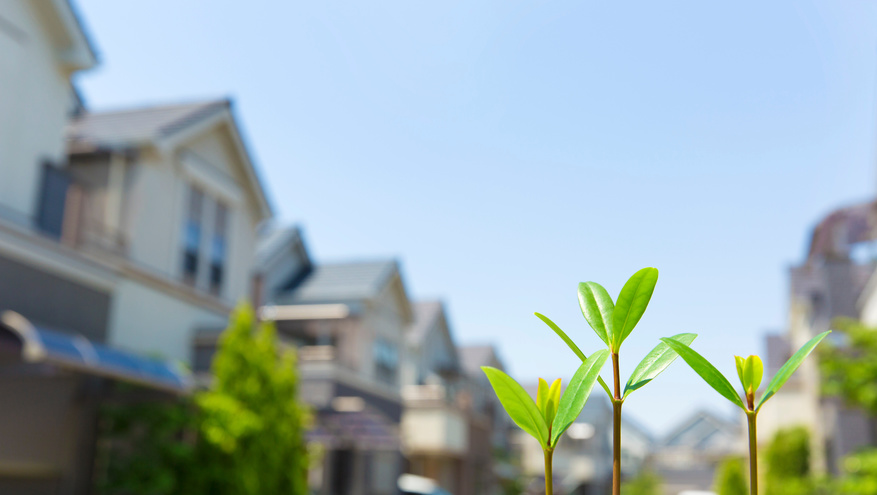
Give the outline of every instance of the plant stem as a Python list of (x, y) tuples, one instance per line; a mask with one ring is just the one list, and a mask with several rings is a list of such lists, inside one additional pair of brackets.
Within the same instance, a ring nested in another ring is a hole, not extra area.
[(617, 352), (612, 352), (612, 358), (615, 396), (612, 402), (613, 404), (613, 472), (612, 495), (620, 495), (621, 477), (621, 414), (623, 401), (621, 396), (619, 362), (619, 357)]
[(756, 413), (753, 411), (746, 411), (747, 416), (749, 435), (750, 465), (750, 495), (757, 495), (758, 491), (757, 453)]
[(553, 449), (543, 449), (544, 454), (545, 466), (545, 495), (553, 495), (553, 478), (552, 463)]

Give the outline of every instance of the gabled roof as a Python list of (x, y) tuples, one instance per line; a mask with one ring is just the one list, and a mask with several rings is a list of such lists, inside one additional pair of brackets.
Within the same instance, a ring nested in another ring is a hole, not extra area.
[(303, 264), (310, 264), (310, 259), (305, 245), (300, 227), (296, 226), (282, 227), (269, 226), (259, 232), (259, 237), (257, 243), (254, 263), (258, 272), (266, 269), (271, 260), (282, 253), (292, 252), (296, 256), (300, 256)]
[(97, 64), (97, 57), (93, 46), (76, 11), (68, 0), (46, 0), (37, 2), (27, 2), (33, 7), (38, 18), (44, 25), (49, 35), (49, 39), (56, 51), (58, 61), (70, 72), (92, 68)]
[(665, 446), (683, 446), (695, 449), (705, 449), (711, 447), (716, 442), (717, 436), (736, 437), (739, 433), (740, 425), (706, 410), (701, 410), (686, 418), (676, 427), (667, 434), (661, 443)]
[(417, 344), (421, 343), (435, 324), (438, 319), (442, 316), (443, 308), (441, 301), (421, 301), (413, 303), (414, 317), (414, 322), (409, 332), (408, 336), (411, 342)]
[(314, 304), (363, 301), (375, 298), (393, 278), (398, 271), (398, 266), (396, 260), (381, 260), (383, 261), (352, 262), (317, 265), (310, 274), (301, 284), (286, 295), (280, 295), (276, 298), (287, 304)]
[(193, 103), (152, 106), (124, 110), (100, 112), (85, 112), (70, 122), (66, 130), (68, 153), (86, 153), (103, 149), (128, 148), (153, 145), (162, 150), (170, 150), (184, 141), (223, 123), (227, 123), (233, 144), (244, 166), (244, 174), (254, 195), (262, 218), (268, 218), (273, 214), (264, 188), (240, 133), (240, 129), (232, 112), (230, 99), (221, 99)]
[(229, 108), (229, 100), (215, 100), (193, 103), (155, 106), (97, 113), (87, 112), (71, 122), (67, 129), (67, 138), (72, 148), (87, 145), (93, 147), (108, 146), (139, 145), (153, 142), (172, 135), (201, 120)]
[(481, 366), (492, 366), (503, 370), (503, 365), (493, 345), (470, 345), (468, 346), (462, 346), (458, 348), (458, 352), (462, 367), (464, 372), (471, 376), (482, 376)]

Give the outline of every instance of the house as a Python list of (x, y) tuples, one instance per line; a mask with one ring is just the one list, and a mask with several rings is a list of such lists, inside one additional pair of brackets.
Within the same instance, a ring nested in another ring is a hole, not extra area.
[(456, 495), (474, 495), (499, 492), (504, 477), (509, 477), (497, 468), (512, 467), (496, 459), (494, 454), (507, 448), (507, 419), (480, 366), (503, 367), (493, 346), (458, 347), (453, 338), (444, 306), (440, 301), (414, 302), (415, 321), (408, 333), (408, 350), (404, 364), (402, 396), (405, 402), (402, 420), (403, 448), (408, 464), (408, 473), (434, 479), (443, 488)]
[(482, 344), (458, 346), (457, 350), (464, 382), (465, 382), (464, 403), (468, 408), (470, 449), (465, 463), (466, 469), (470, 469), (472, 474), (468, 477), (476, 494), (491, 494), (504, 493), (506, 488), (517, 481), (520, 471), (519, 466), (512, 450), (510, 435), (515, 427), (500, 403), (490, 383), (481, 368), (487, 365), (504, 371), (505, 367), (495, 346)]
[(712, 489), (717, 466), (728, 457), (744, 455), (747, 447), (740, 422), (721, 417), (709, 411), (701, 410), (684, 419), (659, 442), (651, 459), (652, 467), (664, 480), (664, 490), (667, 495), (675, 495), (690, 490), (698, 490), (707, 491)]
[[(299, 229), (270, 226), (262, 231), (257, 251), (256, 288), (261, 317), (275, 322), (281, 342), (297, 348), (301, 383), (301, 398), (315, 410), (315, 424), (307, 439), (321, 445), (325, 453), (320, 463), (310, 474), (309, 482), (314, 493), (337, 495), (387, 495), (395, 493), (397, 480), (403, 469), (400, 427), (403, 410), (401, 388), (407, 332), (414, 322), (414, 310), (403, 281), (398, 263), (394, 260), (316, 264), (311, 261)], [(208, 366), (218, 333), (205, 331), (197, 339), (200, 369)]]
[[(140, 385), (145, 397), (169, 397), (189, 391), (189, 375), (174, 363), (190, 361), (192, 335), (200, 325), (223, 325), (233, 301), (249, 295), (256, 226), (271, 213), (240, 137), (227, 100), (107, 113), (88, 112), (70, 81), (73, 73), (96, 66), (95, 54), (71, 5), (66, 0), (25, 1), (11, 0), (0, 3), (0, 168), (0, 390), (5, 404), (0, 411), (0, 493), (87, 494), (91, 487), (99, 406), (116, 396), (119, 381)], [(146, 355), (164, 355), (164, 361)]]
[[(767, 351), (766, 374), (773, 375), (792, 353), (817, 334), (829, 329), (834, 318), (847, 317), (860, 320), (867, 325), (877, 326), (877, 278), (875, 274), (875, 246), (877, 218), (877, 201), (869, 201), (833, 211), (820, 221), (814, 229), (805, 261), (790, 269), (790, 283), (788, 325), (784, 334), (766, 336)], [(816, 359), (808, 359), (759, 414), (759, 436), (761, 442), (769, 442), (777, 430), (797, 425), (805, 426), (811, 433), (811, 461), (816, 472), (840, 473), (840, 460), (860, 446), (877, 444), (877, 430), (871, 427), (871, 420), (861, 411), (846, 407), (840, 399), (821, 396), (820, 377)], [(835, 343), (842, 345), (841, 336), (834, 333), (828, 337)]]

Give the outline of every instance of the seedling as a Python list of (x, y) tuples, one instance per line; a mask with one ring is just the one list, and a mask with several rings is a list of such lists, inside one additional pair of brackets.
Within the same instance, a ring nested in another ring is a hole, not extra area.
[(752, 355), (746, 358), (735, 356), (737, 372), (742, 385), (745, 402), (727, 379), (709, 362), (686, 344), (666, 338), (661, 340), (676, 351), (691, 368), (715, 390), (746, 413), (748, 425), (750, 458), (750, 495), (757, 495), (758, 491), (756, 417), (762, 406), (776, 394), (812, 351), (831, 331), (826, 331), (816, 336), (799, 349), (776, 373), (761, 396), (760, 400), (756, 403), (755, 396), (763, 377), (763, 364), (758, 356)]
[[(614, 393), (600, 376), (598, 380), (613, 405), (613, 495), (620, 495), (621, 475), (621, 418), (622, 406), (629, 394), (643, 387), (668, 367), (677, 358), (677, 353), (664, 343), (659, 343), (637, 366), (627, 381), (622, 393), (619, 368), (619, 351), (622, 344), (640, 320), (648, 306), (658, 278), (658, 270), (654, 268), (644, 268), (635, 273), (624, 285), (615, 304), (604, 287), (594, 282), (580, 283), (578, 287), (578, 299), (583, 314), (587, 322), (607, 347), (612, 359), (614, 386)], [(550, 319), (539, 313), (534, 314), (547, 324), (584, 363), (586, 358), (577, 345)], [(671, 337), (672, 341), (687, 345), (694, 341), (697, 335), (692, 333), (683, 333)]]
[(506, 412), (519, 427), (538, 441), (543, 450), (545, 463), (545, 477), (546, 495), (553, 495), (552, 464), (553, 453), (559, 439), (580, 414), (589, 396), (601, 369), (608, 358), (608, 353), (602, 349), (585, 360), (572, 377), (565, 392), (561, 398), (561, 379), (555, 380), (550, 387), (545, 380), (540, 379), (537, 395), (535, 402), (521, 385), (501, 370), (486, 366), (482, 367)]

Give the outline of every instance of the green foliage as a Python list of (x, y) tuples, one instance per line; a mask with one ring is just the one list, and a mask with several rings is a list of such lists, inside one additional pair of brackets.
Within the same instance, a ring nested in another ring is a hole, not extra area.
[(191, 471), (196, 465), (196, 442), (181, 440), (181, 433), (196, 428), (195, 411), (190, 401), (184, 399), (144, 397), (149, 392), (136, 387), (122, 386), (115, 392), (124, 399), (103, 407), (100, 416), (100, 441), (96, 461), (96, 493), (101, 494), (143, 495), (185, 493), (191, 479)]
[(843, 349), (832, 345), (825, 346), (820, 355), (821, 361), (820, 366), (823, 377), (823, 387), (825, 394), (843, 397), (847, 403), (865, 409), (873, 416), (877, 414), (877, 329), (867, 327), (854, 320), (846, 319), (838, 319), (833, 326), (847, 338), (847, 344)]
[(717, 471), (714, 489), (718, 495), (749, 495), (749, 490), (745, 473), (745, 469), (743, 460), (738, 458), (728, 458), (721, 463)]
[(810, 474), (810, 457), (809, 434), (805, 427), (795, 427), (778, 431), (766, 451), (765, 459), (767, 468), (765, 478), (767, 495), (808, 495), (813, 493), (815, 489), (815, 483)]
[(747, 409), (737, 392), (728, 380), (710, 363), (698, 353), (686, 345), (667, 338), (660, 339), (677, 352), (688, 365), (709, 385), (721, 395), (742, 409)]
[(220, 491), (210, 492), (240, 495), (269, 493), (286, 494), (303, 494), (307, 492), (306, 477), (308, 458), (304, 436), (307, 411), (298, 401), (298, 378), (293, 351), (279, 349), (274, 326), (269, 323), (258, 323), (250, 306), (242, 305), (235, 310), (229, 327), (221, 337), (220, 346), (213, 363), (214, 382), (211, 389), (199, 395), (196, 400), (202, 411), (201, 431), (205, 441), (219, 450), (224, 466)]
[[(647, 354), (634, 370), (628, 380), (625, 386), (623, 397), (627, 397), (628, 394), (644, 386), (667, 368), (678, 356), (677, 352), (672, 349), (665, 343), (661, 342)], [(696, 339), (697, 335), (692, 333), (682, 333), (669, 338), (686, 345), (690, 345)]]
[(835, 493), (840, 493), (846, 495), (877, 495), (877, 449), (869, 449), (846, 457), (843, 461), (843, 468), (844, 476), (837, 484)]
[(555, 406), (550, 396), (560, 394), (560, 383), (558, 379), (552, 387), (541, 387), (535, 403), (531, 396), (516, 381), (499, 369), (486, 366), (482, 367), (500, 402), (513, 421), (523, 430), (538, 440), (543, 449), (552, 450), (560, 437), (580, 414), (596, 381), (598, 374), (608, 357), (608, 351), (602, 350), (595, 353), (582, 364), (571, 379), (566, 391)]
[(578, 297), (581, 310), (583, 315), (588, 323), (598, 336), (607, 346), (613, 352), (618, 350), (614, 346), (615, 337), (614, 339), (613, 319), (614, 303), (605, 288), (594, 282), (579, 283), (578, 290)]
[(139, 402), (128, 401), (108, 407), (102, 414), (102, 447), (98, 461), (97, 490), (102, 495), (251, 495), (266, 493), (296, 495), (307, 493), (306, 472), (309, 459), (303, 437), (307, 413), (297, 400), (298, 380), (293, 353), (279, 350), (273, 326), (265, 323), (258, 324), (251, 308), (242, 304), (233, 313), (229, 328), (223, 334), (213, 365), (214, 379), (212, 389), (197, 394), (191, 399), (141, 400), (148, 391), (139, 390), (130, 395), (142, 398)]
[(624, 285), (618, 297), (612, 316), (614, 333), (613, 338), (613, 348), (617, 352), (624, 340), (628, 337), (643, 315), (650, 301), (658, 279), (658, 269), (649, 267), (637, 271)]
[(662, 495), (662, 479), (655, 473), (648, 471), (643, 471), (634, 478), (622, 484), (621, 491), (622, 495)]
[(560, 401), (551, 429), (551, 447), (555, 446), (559, 438), (569, 427), (581, 413), (592, 390), (598, 376), (608, 357), (608, 351), (602, 350), (596, 352), (580, 366), (572, 378)]
[(775, 374), (765, 390), (755, 410), (760, 409), (787, 381), (814, 349), (831, 331), (829, 330), (818, 335), (803, 345)]
[(746, 358), (739, 356), (735, 356), (738, 376), (743, 387), (744, 391), (747, 396), (753, 395), (760, 385), (763, 378), (763, 364), (759, 356), (751, 355)]
[[(567, 335), (563, 330), (547, 317), (537, 312), (536, 311), (535, 315), (550, 327), (573, 352), (583, 363), (587, 359), (584, 353), (579, 348)], [(603, 377), (598, 377), (598, 382), (610, 398), (612, 397), (612, 393), (608, 386), (602, 378)]]

